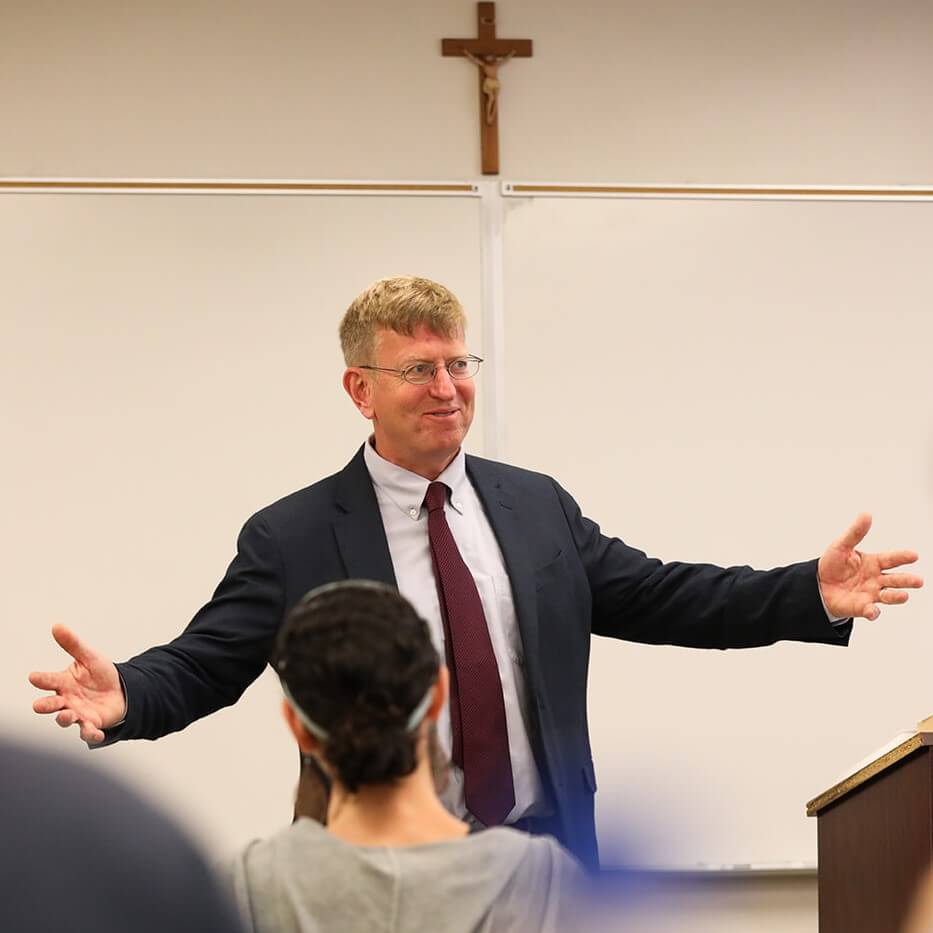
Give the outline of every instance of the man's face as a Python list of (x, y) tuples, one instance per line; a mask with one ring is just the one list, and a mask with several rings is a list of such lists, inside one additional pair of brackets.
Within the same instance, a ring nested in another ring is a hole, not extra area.
[(402, 371), (416, 362), (427, 362), (437, 366), (434, 379), (426, 385), (413, 385), (390, 373), (365, 371), (369, 384), (368, 405), (358, 405), (363, 414), (373, 420), (376, 448), (382, 457), (432, 480), (448, 465), (460, 448), (473, 419), (475, 391), (474, 379), (453, 380), (441, 365), (468, 354), (461, 334), (448, 338), (440, 336), (424, 326), (418, 326), (410, 337), (390, 330), (381, 330), (377, 337), (375, 366)]

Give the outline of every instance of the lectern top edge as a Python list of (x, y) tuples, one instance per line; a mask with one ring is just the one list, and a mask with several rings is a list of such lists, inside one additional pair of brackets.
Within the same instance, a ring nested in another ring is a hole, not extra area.
[(933, 744), (933, 715), (921, 721), (918, 726), (918, 732), (895, 747), (836, 784), (806, 804), (807, 816), (816, 816), (824, 809), (895, 764), (922, 747)]

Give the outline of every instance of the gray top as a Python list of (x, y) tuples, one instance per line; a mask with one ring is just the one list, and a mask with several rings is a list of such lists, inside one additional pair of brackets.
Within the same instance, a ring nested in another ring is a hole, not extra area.
[(567, 929), (572, 910), (572, 888), (585, 877), (577, 863), (551, 837), (534, 837), (510, 828), (494, 828), (459, 839), (405, 847), (357, 846), (341, 841), (312, 819), (302, 819), (268, 839), (252, 842), (232, 864), (232, 882), (244, 917), (255, 933), (321, 933), (325, 931), (391, 933), (497, 933), (515, 931)]

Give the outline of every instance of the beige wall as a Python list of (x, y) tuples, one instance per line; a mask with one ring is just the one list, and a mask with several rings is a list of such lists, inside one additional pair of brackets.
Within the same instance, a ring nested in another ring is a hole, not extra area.
[[(365, 178), (463, 178), (478, 175), (475, 75), (465, 62), (440, 57), (439, 39), (474, 35), (475, 9), (468, 1), (401, 0), (392, 4), (361, 0), (327, 5), (289, 0), (141, 4), (95, 0), (77, 5), (38, 0), (5, 6), (0, 44), (0, 105), (4, 114), (0, 175)], [(719, 0), (701, 4), (671, 0), (563, 3), (514, 0), (499, 5), (499, 35), (534, 39), (535, 57), (511, 62), (502, 71), (502, 176), (533, 179), (751, 183), (926, 184), (933, 151), (933, 59), (928, 52), (933, 9), (919, 0), (758, 3)]]
[[(440, 37), (473, 35), (476, 19), (470, 2), (239, 2), (62, 4), (38, 1), (4, 8), (0, 33), (0, 177), (473, 179), (479, 175), (475, 76), (468, 64), (439, 56)], [(499, 34), (534, 39), (535, 58), (511, 62), (502, 70), (502, 178), (681, 183), (929, 184), (933, 152), (933, 56), (929, 55), (933, 8), (922, 2), (740, 3), (637, 2), (565, 4), (504, 0), (499, 5)], [(4, 487), (20, 499), (4, 559), (18, 570), (3, 602), (6, 618), (29, 630), (28, 642), (4, 658), (4, 727), (42, 737), (80, 757), (76, 735), (61, 736), (28, 716), (28, 688), (12, 685), (22, 670), (54, 662), (54, 649), (35, 655), (47, 625), (65, 617), (118, 657), (144, 646), (125, 623), (128, 608), (109, 597), (108, 561), (127, 568), (126, 550), (138, 549), (151, 560), (172, 531), (166, 523), (152, 543), (144, 521), (100, 528), (93, 547), (81, 542), (70, 523), (63, 544), (29, 536), (31, 482), (54, 483), (54, 470), (30, 470), (28, 449), (4, 467)], [(244, 729), (274, 712), (277, 692), (268, 676), (235, 709), (157, 745), (99, 753), (179, 808), (218, 853), (248, 836), (272, 830), (286, 810), (294, 755), (283, 733), (258, 740)], [(301, 438), (288, 438), (289, 465), (251, 485), (256, 460), (203, 455), (196, 444), (202, 411), (179, 438), (168, 431), (157, 447), (173, 482), (190, 488), (192, 474), (202, 484), (206, 513), (198, 567), (175, 567), (170, 556), (160, 558), (157, 592), (140, 578), (153, 640), (172, 637), (220, 575), (238, 525), (251, 508), (302, 482), (301, 458), (314, 456)], [(680, 929), (815, 930), (813, 880), (802, 879), (789, 887), (766, 881), (736, 885), (734, 896), (697, 888)], [(73, 389), (55, 384), (48, 399), (30, 405), (11, 381), (3, 436), (27, 426), (37, 437), (54, 429), (53, 407)], [(100, 476), (86, 460), (86, 477), (53, 506), (93, 526), (95, 510), (79, 497)], [(95, 327), (79, 274), (57, 314), (76, 329)], [(320, 313), (330, 317), (352, 294), (353, 271), (363, 284), (381, 270), (349, 270), (340, 287), (320, 293)], [(160, 504), (117, 469), (108, 488), (146, 500), (148, 521), (159, 521)], [(101, 437), (93, 441), (100, 467), (111, 470), (120, 445)], [(91, 572), (100, 578), (100, 599), (68, 599)], [(357, 230), (336, 220), (346, 252), (334, 254), (350, 268)], [(103, 348), (79, 333), (76, 339), (107, 357), (117, 378), (118, 336)], [(202, 762), (216, 789), (195, 791), (191, 760)], [(291, 335), (302, 308), (295, 302), (272, 325)], [(92, 356), (87, 375), (102, 397), (112, 389)], [(301, 333), (312, 343), (329, 339), (330, 326), (315, 320)], [(209, 315), (196, 319), (193, 336), (209, 347), (213, 323)], [(335, 413), (332, 436), (355, 437), (357, 426)], [(35, 331), (27, 352), (47, 359), (50, 345)], [(156, 455), (140, 441), (132, 462), (144, 466)], [(52, 563), (60, 572), (53, 586), (34, 568)], [(468, 277), (459, 287), (478, 304), (478, 280)], [(233, 479), (220, 495), (212, 487), (220, 470)], [(272, 381), (286, 369), (270, 358), (264, 362)], [(246, 324), (236, 331), (243, 347), (252, 339)], [(182, 341), (190, 327), (181, 317), (174, 324)], [(0, 199), (0, 212), (9, 220), (13, 201)], [(3, 309), (7, 326), (29, 329)], [(137, 413), (158, 400), (134, 398)], [(133, 269), (146, 270), (146, 257), (135, 255)], [(71, 423), (74, 444), (81, 444), (80, 424)]]

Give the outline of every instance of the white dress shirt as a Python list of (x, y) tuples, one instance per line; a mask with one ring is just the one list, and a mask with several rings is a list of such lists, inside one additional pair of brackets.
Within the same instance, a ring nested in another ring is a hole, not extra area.
[[(528, 699), (522, 644), (515, 613), (511, 587), (502, 554), (476, 492), (466, 474), (464, 454), (462, 450), (437, 479), (451, 490), (445, 513), (452, 534), (463, 559), (474, 578), (484, 612), (502, 685), (516, 803), (506, 821), (547, 813), (546, 798), (529, 739)], [(422, 504), (430, 481), (382, 458), (370, 443), (365, 444), (364, 461), (373, 482), (399, 590), (428, 624), (433, 642), (441, 658), (445, 658), (445, 635), (428, 535), (427, 509)], [(449, 785), (442, 797), (445, 806), (460, 818), (470, 818), (464, 799), (462, 770), (452, 765)], [(449, 709), (446, 705), (438, 722), (438, 737), (449, 758), (452, 744)]]

